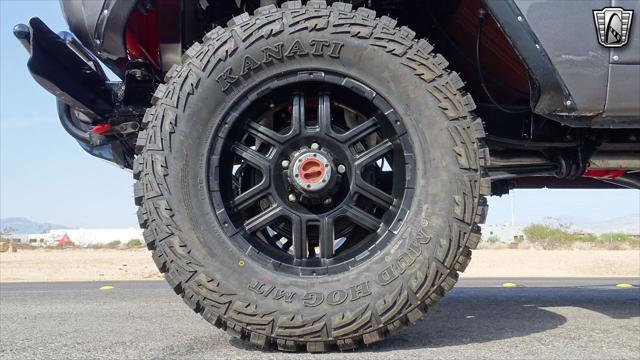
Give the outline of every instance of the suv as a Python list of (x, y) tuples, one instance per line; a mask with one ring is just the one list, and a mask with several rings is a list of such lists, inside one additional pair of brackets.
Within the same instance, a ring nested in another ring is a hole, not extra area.
[[(355, 0), (351, 2), (252, 0), (63, 0), (61, 4), (71, 32), (53, 33), (38, 17), (15, 27), (14, 33), (31, 55), (27, 65), (35, 80), (57, 97), (61, 125), (87, 152), (133, 171), (138, 218), (154, 260), (172, 288), (196, 312), (212, 324), (261, 348), (270, 346), (287, 351), (324, 352), (336, 347), (343, 350), (373, 343), (414, 322), (452, 288), (469, 263), (487, 213), (486, 195), (502, 195), (514, 188), (640, 188), (640, 25), (633, 26), (633, 10), (639, 11), (639, 1), (615, 1), (622, 7), (606, 8), (610, 1), (481, 0)], [(102, 63), (119, 78), (114, 82), (105, 75)]]

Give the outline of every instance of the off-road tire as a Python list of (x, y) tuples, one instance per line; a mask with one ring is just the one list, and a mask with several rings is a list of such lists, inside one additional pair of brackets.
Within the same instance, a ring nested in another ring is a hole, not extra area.
[[(482, 175), (488, 159), (482, 123), (473, 113), (475, 106), (471, 96), (462, 90), (463, 82), (457, 73), (447, 70), (448, 63), (426, 40), (414, 40), (415, 33), (406, 27), (397, 28), (394, 20), (385, 16), (377, 18), (374, 11), (362, 8), (353, 11), (350, 4), (310, 1), (304, 6), (298, 1), (290, 1), (280, 7), (268, 6), (258, 9), (253, 16), (242, 14), (229, 21), (228, 28), (215, 28), (185, 53), (182, 65), (173, 67), (155, 93), (152, 106), (146, 113), (138, 140), (134, 176), (137, 181), (134, 188), (140, 226), (144, 229), (144, 238), (156, 264), (170, 285), (186, 304), (212, 324), (259, 347), (274, 347), (287, 351), (324, 352), (336, 347), (345, 350), (376, 342), (421, 318), (458, 281), (458, 272), (464, 271), (480, 238), (479, 224), (485, 220), (490, 183)], [(232, 246), (211, 208), (207, 187), (207, 144), (220, 128), (226, 110), (256, 81), (285, 71), (325, 68), (343, 72), (380, 92), (394, 106), (405, 123), (415, 151), (415, 183), (412, 208), (395, 231), (394, 240), (366, 263), (339, 274), (313, 277), (295, 277), (266, 268)], [(218, 81), (225, 71), (241, 72), (245, 53), (259, 59), (261, 45), (283, 42), (286, 51), (297, 38), (303, 43), (320, 38), (343, 44), (339, 57), (299, 52), (268, 63), (261, 63), (231, 83)], [(320, 298), (337, 300), (316, 303)]]

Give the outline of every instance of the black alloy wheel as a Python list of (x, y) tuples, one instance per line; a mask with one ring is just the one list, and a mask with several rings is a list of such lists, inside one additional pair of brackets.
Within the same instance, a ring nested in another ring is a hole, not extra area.
[[(410, 207), (411, 197), (406, 196), (410, 186), (405, 179), (413, 170), (405, 159), (412, 156), (411, 145), (403, 135), (406, 129), (388, 102), (379, 96), (372, 99), (366, 97), (374, 91), (347, 77), (324, 72), (300, 83), (297, 74), (267, 80), (231, 110), (225, 124), (229, 129), (221, 139), (218, 135), (211, 145), (210, 185), (215, 211), (224, 226), (229, 229), (244, 253), (266, 255), (255, 258), (270, 262), (281, 271), (306, 275), (320, 275), (344, 271), (374, 255), (388, 242), (389, 227), (402, 220), (401, 214)], [(274, 89), (273, 83), (281, 85)]]

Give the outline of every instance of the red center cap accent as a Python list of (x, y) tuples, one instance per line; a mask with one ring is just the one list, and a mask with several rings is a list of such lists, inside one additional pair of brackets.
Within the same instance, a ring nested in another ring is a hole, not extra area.
[(306, 183), (311, 184), (320, 182), (324, 177), (325, 173), (325, 169), (323, 164), (319, 160), (311, 158), (304, 161), (300, 164), (299, 169), (300, 178)]

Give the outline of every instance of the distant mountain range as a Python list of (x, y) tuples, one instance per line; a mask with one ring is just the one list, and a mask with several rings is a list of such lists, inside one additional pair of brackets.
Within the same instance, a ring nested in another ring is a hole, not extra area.
[[(563, 224), (568, 225), (570, 229), (577, 230), (589, 233), (599, 234), (611, 232), (621, 232), (631, 234), (640, 234), (640, 213), (620, 217), (605, 219), (584, 218), (567, 216), (559, 219), (555, 218), (546, 218), (535, 221), (535, 223), (558, 224)], [(70, 227), (64, 225), (39, 222), (20, 217), (0, 218), (0, 231), (16, 234), (30, 234), (43, 233), (53, 229), (69, 229)]]
[(18, 217), (14, 217), (10, 218), (4, 218), (0, 219), (0, 229), (3, 233), (8, 232), (14, 234), (31, 234), (44, 233), (52, 229), (68, 229), (69, 227), (63, 225), (47, 223), (43, 223), (30, 220), (26, 218)]
[(575, 219), (575, 221), (571, 221), (572, 225), (571, 227), (575, 229), (590, 233), (600, 234), (610, 232), (621, 232), (631, 234), (640, 234), (640, 213), (631, 215), (608, 219), (587, 220), (583, 219)]

